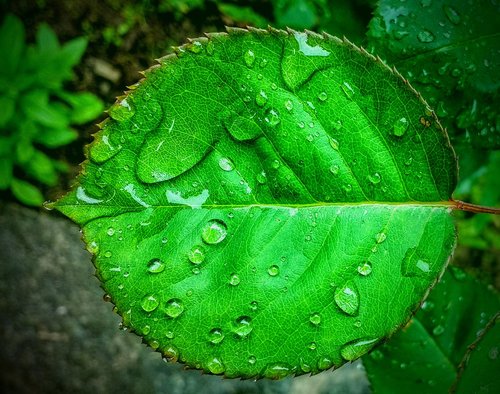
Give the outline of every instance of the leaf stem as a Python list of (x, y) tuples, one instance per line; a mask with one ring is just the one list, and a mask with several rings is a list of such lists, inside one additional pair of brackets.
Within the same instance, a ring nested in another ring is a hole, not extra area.
[(488, 213), (493, 214), (500, 215), (500, 208), (489, 207), (478, 205), (473, 204), (457, 200), (453, 200), (454, 204), (454, 209), (470, 212), (475, 213)]

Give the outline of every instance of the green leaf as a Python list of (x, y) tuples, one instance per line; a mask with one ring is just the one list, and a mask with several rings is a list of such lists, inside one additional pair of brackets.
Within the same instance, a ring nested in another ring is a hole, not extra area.
[(27, 205), (32, 206), (41, 206), (44, 201), (43, 196), (38, 188), (27, 182), (14, 178), (11, 183), (11, 190), (14, 195), (18, 200)]
[(15, 103), (16, 105), (14, 98), (10, 97), (6, 95), (0, 95), (0, 108), (2, 108), (2, 111), (0, 111), (0, 128), (4, 128), (7, 124), (14, 114), (15, 110)]
[(312, 28), (317, 23), (318, 19), (314, 2), (309, 0), (273, 0), (276, 24), (280, 27), (289, 27), (299, 29), (303, 29)]
[(75, 188), (54, 206), (81, 225), (89, 249), (93, 254), (98, 274), (125, 323), (165, 356), (212, 373), (235, 377), (265, 376), (271, 378), (321, 371), (358, 358), (405, 323), (444, 269), (456, 239), (449, 201), (456, 182), (456, 161), (440, 123), (408, 84), (384, 65), (350, 43), (332, 37), (290, 31), (229, 29), (229, 33), (211, 34), (182, 47), (146, 73), (146, 79), (113, 106), (88, 152), (89, 156)]
[(91, 93), (87, 92), (74, 93), (60, 92), (58, 96), (72, 106), (72, 110), (70, 120), (72, 124), (83, 124), (93, 120), (102, 113), (104, 106), (100, 99)]
[(20, 63), (22, 55), (25, 49), (25, 31), (22, 22), (15, 16), (11, 14), (7, 14), (3, 20), (0, 30), (0, 52), (3, 56), (0, 56), (0, 75), (13, 76), (16, 72)]
[(4, 157), (0, 157), (0, 190), (4, 190), (10, 187), (13, 177), (13, 164), (11, 159), (9, 158)]
[(61, 59), (63, 68), (70, 69), (79, 63), (82, 56), (88, 44), (88, 40), (84, 37), (78, 37), (67, 42), (63, 45), (60, 54)]
[(450, 2), (442, 0), (401, 3), (395, 0), (381, 0), (378, 5), (374, 18), (370, 24), (369, 36), (376, 52), (406, 75), (415, 87), (428, 99), (453, 135), (471, 135), (474, 143), (485, 148), (492, 149), (500, 147), (500, 138), (498, 102), (498, 95), (500, 84), (500, 58), (497, 44), (500, 37), (497, 27), (497, 17), (500, 11), (500, 4), (493, 2), (468, 2), (464, 1)]
[(451, 266), (451, 273), (447, 272), (425, 302), (410, 324), (397, 334), (386, 344), (362, 359), (375, 394), (389, 392), (395, 387), (402, 392), (447, 393), (457, 376), (457, 371), (464, 355), (491, 318), (500, 308), (500, 298), (484, 285), (457, 268)]
[(481, 332), (477, 340), (468, 349), (466, 354), (459, 367), (459, 375), (456, 384), (453, 386), (457, 393), (469, 393), (473, 392), (492, 393), (497, 393), (500, 389), (500, 381), (498, 378), (498, 371), (500, 366), (499, 349), (500, 327), (499, 323), (500, 319), (500, 312), (498, 312), (491, 320), (483, 332)]
[(42, 53), (47, 56), (51, 56), (56, 55), (60, 48), (59, 42), (57, 36), (53, 30), (46, 24), (42, 23), (38, 28), (36, 37), (37, 43), (37, 47), (40, 53)]
[(68, 128), (62, 129), (44, 129), (40, 134), (35, 137), (35, 141), (49, 148), (55, 148), (66, 145), (78, 138), (78, 133), (74, 129)]
[(241, 23), (246, 23), (252, 26), (259, 27), (263, 28), (268, 26), (269, 22), (267, 19), (260, 15), (251, 8), (249, 7), (243, 7), (239, 5), (224, 3), (219, 3), (218, 7), (221, 13), (230, 18), (234, 21)]
[(45, 154), (39, 151), (34, 151), (32, 156), (30, 160), (23, 166), (27, 174), (29, 175), (38, 181), (45, 184), (49, 186), (53, 186), (57, 184), (57, 173), (54, 166), (53, 161)]
[(22, 109), (28, 118), (40, 124), (49, 128), (66, 128), (69, 124), (69, 110), (60, 103), (54, 102), (49, 102), (49, 92), (46, 90), (30, 90), (28, 94), (23, 95), (21, 102)]

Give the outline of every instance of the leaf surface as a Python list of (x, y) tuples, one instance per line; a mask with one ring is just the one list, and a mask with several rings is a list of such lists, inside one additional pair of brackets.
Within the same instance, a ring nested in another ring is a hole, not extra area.
[(177, 54), (166, 57), (146, 73), (146, 78), (109, 110), (110, 116), (88, 150), (88, 158), (75, 188), (54, 206), (82, 226), (88, 247), (93, 254), (97, 272), (124, 322), (166, 357), (209, 372), (228, 376), (280, 378), (289, 374), (315, 373), (357, 358), (404, 324), (443, 270), (453, 248), (455, 236), (449, 201), (456, 182), (456, 161), (445, 134), (433, 113), (401, 77), (347, 41), (309, 33), (231, 29), (228, 33), (212, 34), (177, 49)]

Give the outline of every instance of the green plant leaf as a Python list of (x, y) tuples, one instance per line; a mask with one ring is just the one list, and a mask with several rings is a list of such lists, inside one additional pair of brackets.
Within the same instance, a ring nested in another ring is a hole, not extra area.
[(246, 23), (252, 26), (264, 28), (269, 24), (268, 20), (256, 12), (250, 7), (243, 7), (240, 5), (225, 3), (219, 3), (218, 7), (221, 13), (235, 21), (242, 23)]
[(66, 145), (71, 142), (78, 138), (78, 133), (74, 129), (68, 128), (62, 129), (44, 129), (40, 134), (35, 137), (35, 141), (49, 148), (55, 148)]
[(36, 38), (38, 51), (46, 55), (52, 56), (56, 55), (60, 48), (59, 42), (56, 34), (47, 24), (43, 23), (38, 28)]
[(38, 90), (30, 90), (29, 92), (22, 96), (21, 102), (22, 110), (28, 118), (40, 124), (49, 128), (66, 128), (69, 124), (69, 110), (60, 103), (54, 102), (49, 102), (49, 91), (40, 89)]
[(95, 136), (77, 186), (54, 206), (81, 225), (98, 274), (124, 322), (166, 357), (218, 375), (247, 377), (262, 376), (273, 378), (324, 370), (358, 358), (406, 322), (445, 267), (455, 242), (450, 196), (456, 182), (456, 161), (446, 136), (434, 114), (400, 76), (354, 45), (330, 36), (296, 32), (230, 29), (229, 34), (217, 33), (183, 46), (146, 73), (146, 78), (109, 110), (110, 117)]
[(0, 190), (4, 190), (10, 187), (13, 177), (13, 164), (11, 159), (7, 157), (0, 157)]
[(0, 51), (3, 55), (0, 58), (0, 79), (3, 75), (8, 76), (14, 76), (17, 70), (23, 53), (25, 49), (25, 31), (22, 22), (15, 16), (11, 14), (5, 15), (5, 17), (0, 28)]
[(0, 108), (2, 108), (2, 111), (0, 111), (0, 128), (4, 128), (9, 120), (11, 119), (15, 112), (15, 101), (13, 98), (6, 95), (0, 95)]
[(24, 163), (24, 168), (26, 173), (38, 181), (49, 186), (53, 186), (57, 184), (57, 173), (52, 160), (47, 155), (42, 152), (38, 151), (34, 151), (33, 154), (28, 162)]
[(96, 96), (91, 93), (87, 92), (74, 93), (60, 92), (58, 96), (72, 106), (72, 110), (70, 120), (72, 124), (83, 124), (93, 120), (102, 113), (104, 106), (101, 100)]
[[(422, 308), (408, 326), (398, 333), (387, 343), (363, 358), (363, 363), (367, 371), (374, 393), (386, 393), (397, 387), (402, 392), (443, 393), (448, 391), (457, 377), (457, 372), (460, 363), (469, 346), (474, 342), (490, 320), (500, 309), (500, 299), (497, 294), (490, 290), (484, 285), (457, 268), (451, 266), (451, 272), (447, 272), (424, 303)], [(477, 380), (474, 387), (478, 387)]]
[(13, 194), (18, 200), (27, 205), (32, 206), (41, 206), (44, 201), (43, 195), (38, 188), (31, 184), (25, 181), (14, 178), (11, 182), (11, 190)]
[(498, 102), (498, 95), (500, 84), (500, 57), (498, 49), (499, 32), (497, 26), (497, 18), (500, 11), (500, 4), (493, 2), (474, 2), (460, 1), (452, 2), (440, 0), (401, 3), (396, 0), (381, 0), (378, 5), (374, 18), (370, 24), (369, 36), (375, 52), (397, 67), (430, 102), (453, 135), (469, 136), (475, 144), (488, 149), (500, 148), (500, 138)]

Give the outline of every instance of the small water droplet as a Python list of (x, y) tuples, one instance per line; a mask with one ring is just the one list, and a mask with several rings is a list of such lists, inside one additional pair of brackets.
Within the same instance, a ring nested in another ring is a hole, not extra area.
[(331, 359), (327, 357), (321, 357), (318, 361), (317, 363), (318, 369), (322, 370), (326, 370), (332, 367), (333, 365), (333, 363)]
[(323, 91), (324, 92), (319, 93), (318, 98), (319, 100), (323, 102), (327, 100), (328, 98), (328, 97), (327, 93)]
[(234, 327), (233, 332), (241, 339), (245, 338), (246, 337), (250, 334), (253, 329), (252, 324), (252, 320), (250, 317), (246, 316), (240, 316), (240, 317), (236, 319), (236, 324)]
[(402, 262), (401, 269), (403, 276), (409, 277), (418, 276), (426, 276), (430, 271), (430, 266), (428, 262), (419, 257), (416, 251), (416, 248), (409, 248), (404, 257)]
[(147, 270), (149, 273), (156, 274), (163, 272), (165, 268), (165, 264), (159, 259), (155, 258), (150, 260), (147, 264)]
[(358, 264), (357, 270), (360, 275), (364, 276), (368, 276), (372, 271), (372, 265), (369, 263), (371, 262), (366, 261), (359, 265)]
[(311, 134), (309, 134), (306, 138), (307, 141), (312, 142), (314, 140), (314, 136)]
[(169, 330), (165, 333), (166, 338), (171, 339), (173, 339), (175, 335), (173, 331)]
[(253, 51), (249, 49), (250, 50), (247, 50), (243, 56), (244, 57), (244, 61), (247, 66), (247, 67), (251, 68), (254, 66), (255, 60), (255, 55)]
[(359, 307), (359, 296), (356, 288), (354, 282), (348, 281), (344, 286), (340, 287), (335, 291), (334, 295), (334, 299), (338, 307), (348, 315), (356, 315), (358, 311)]
[(218, 344), (222, 342), (225, 336), (223, 332), (220, 328), (214, 328), (209, 332), (208, 337), (208, 341), (213, 344)]
[(492, 360), (496, 360), (498, 358), (499, 352), (499, 348), (496, 346), (495, 346), (491, 348), (490, 349), (488, 353), (488, 357)]
[(362, 339), (351, 342), (345, 345), (341, 349), (341, 355), (345, 360), (349, 361), (353, 361), (366, 353), (375, 346), (375, 344), (380, 340), (377, 338), (373, 338), (369, 339)]
[(198, 54), (202, 52), (204, 48), (203, 47), (202, 43), (198, 41), (194, 41), (188, 46), (188, 50), (193, 53)]
[(310, 315), (309, 319), (310, 323), (316, 326), (318, 326), (321, 322), (321, 317), (319, 313), (314, 313)]
[(356, 320), (353, 325), (357, 328), (359, 328), (363, 325), (362, 324), (361, 320)]
[(425, 30), (420, 31), (417, 36), (418, 40), (423, 43), (429, 43), (434, 41), (435, 37), (433, 33), (431, 31), (427, 30), (423, 29)]
[(338, 150), (339, 148), (339, 143), (336, 139), (330, 138), (329, 141), (330, 146), (335, 150)]
[(301, 121), (301, 122), (298, 123), (299, 128), (303, 129), (305, 127), (305, 123)]
[(265, 118), (264, 119), (267, 124), (272, 127), (274, 127), (280, 123), (280, 115), (278, 111), (274, 108), (269, 108), (266, 112)]
[(311, 350), (316, 350), (317, 346), (315, 342), (312, 342), (308, 344), (308, 348)]
[(347, 193), (350, 193), (352, 190), (352, 185), (350, 184), (346, 184), (342, 186), (343, 190)]
[(433, 332), (432, 330), (433, 335), (438, 336), (444, 333), (445, 329), (442, 325), (436, 325), (438, 326), (434, 327)]
[(339, 130), (342, 128), (343, 124), (341, 120), (336, 120), (338, 121), (333, 122), (333, 128), (338, 131)]
[(115, 233), (115, 231), (113, 227), (109, 227), (107, 231), (108, 236), (113, 236)]
[(153, 295), (147, 295), (142, 299), (141, 304), (141, 306), (143, 310), (147, 312), (151, 312), (153, 311), (157, 308), (159, 304), (159, 300)]
[(225, 367), (221, 360), (216, 357), (212, 357), (207, 363), (207, 369), (213, 374), (218, 375), (216, 374), (221, 374), (225, 371)]
[(262, 90), (256, 95), (255, 100), (256, 104), (261, 107), (262, 107), (267, 103), (268, 99), (267, 94)]
[(171, 362), (175, 362), (177, 361), (179, 356), (179, 352), (175, 346), (171, 345), (164, 350), (163, 351), (163, 355), (165, 360)]
[(227, 234), (227, 228), (226, 224), (222, 221), (218, 220), (209, 220), (202, 230), (202, 240), (208, 244), (217, 244), (221, 242), (226, 238)]
[(461, 19), (460, 15), (455, 9), (450, 6), (446, 5), (444, 5), (443, 8), (444, 11), (446, 16), (452, 24), (458, 25), (459, 24)]
[(267, 271), (269, 275), (273, 277), (278, 275), (279, 273), (279, 267), (276, 265), (271, 265), (268, 269)]
[(205, 253), (203, 247), (199, 245), (195, 245), (189, 250), (188, 254), (188, 258), (190, 262), (196, 265), (200, 264), (204, 261), (205, 257)]
[(112, 257), (112, 252), (110, 251), (106, 251), (104, 254), (105, 257), (108, 258)]
[(230, 285), (235, 286), (239, 285), (241, 280), (240, 279), (239, 275), (236, 273), (234, 273), (230, 275), (229, 282)]
[(201, 270), (197, 267), (196, 267), (192, 269), (192, 273), (195, 275), (196, 275), (200, 274)]
[(381, 177), (379, 173), (376, 173), (368, 175), (368, 179), (370, 182), (371, 183), (375, 185), (375, 184), (379, 184), (381, 180)]
[(249, 355), (248, 362), (249, 364), (254, 365), (256, 362), (256, 357), (252, 355), (250, 357)]
[(147, 335), (151, 331), (151, 327), (148, 325), (146, 325), (141, 329), (142, 335)]
[(257, 301), (253, 301), (251, 302), (250, 303), (250, 309), (255, 312), (258, 308), (258, 303)]
[(341, 86), (342, 89), (347, 98), (351, 100), (354, 95), (354, 91), (350, 84), (347, 82), (343, 82), (343, 83)]
[(330, 167), (330, 171), (333, 175), (337, 175), (339, 173), (339, 169), (340, 169), (338, 165), (333, 165)]
[(260, 63), (260, 67), (263, 68), (265, 68), (267, 66), (268, 62), (268, 60), (264, 58), (263, 58)]
[(263, 171), (259, 173), (258, 173), (256, 177), (257, 182), (260, 184), (265, 184), (267, 181), (267, 177), (265, 172)]
[(234, 164), (230, 159), (223, 157), (221, 158), (220, 158), (218, 163), (220, 168), (225, 171), (232, 171), (234, 168)]
[(181, 300), (176, 298), (172, 298), (166, 302), (165, 311), (166, 314), (171, 318), (176, 318), (182, 314), (184, 310), (184, 308), (183, 304)]
[(394, 123), (393, 128), (393, 134), (398, 137), (399, 137), (403, 136), (406, 132), (408, 128), (409, 124), (406, 118), (402, 117)]
[(293, 104), (291, 100), (287, 100), (285, 103), (285, 108), (289, 111), (291, 111), (293, 108)]
[(271, 163), (272, 168), (277, 169), (280, 167), (280, 161), (276, 159)]
[(387, 236), (385, 232), (379, 232), (375, 237), (375, 239), (378, 244), (382, 243), (386, 240)]
[(263, 376), (267, 378), (276, 380), (281, 379), (289, 375), (292, 371), (292, 370), (291, 366), (285, 363), (271, 363), (273, 364), (268, 364), (262, 372)]

